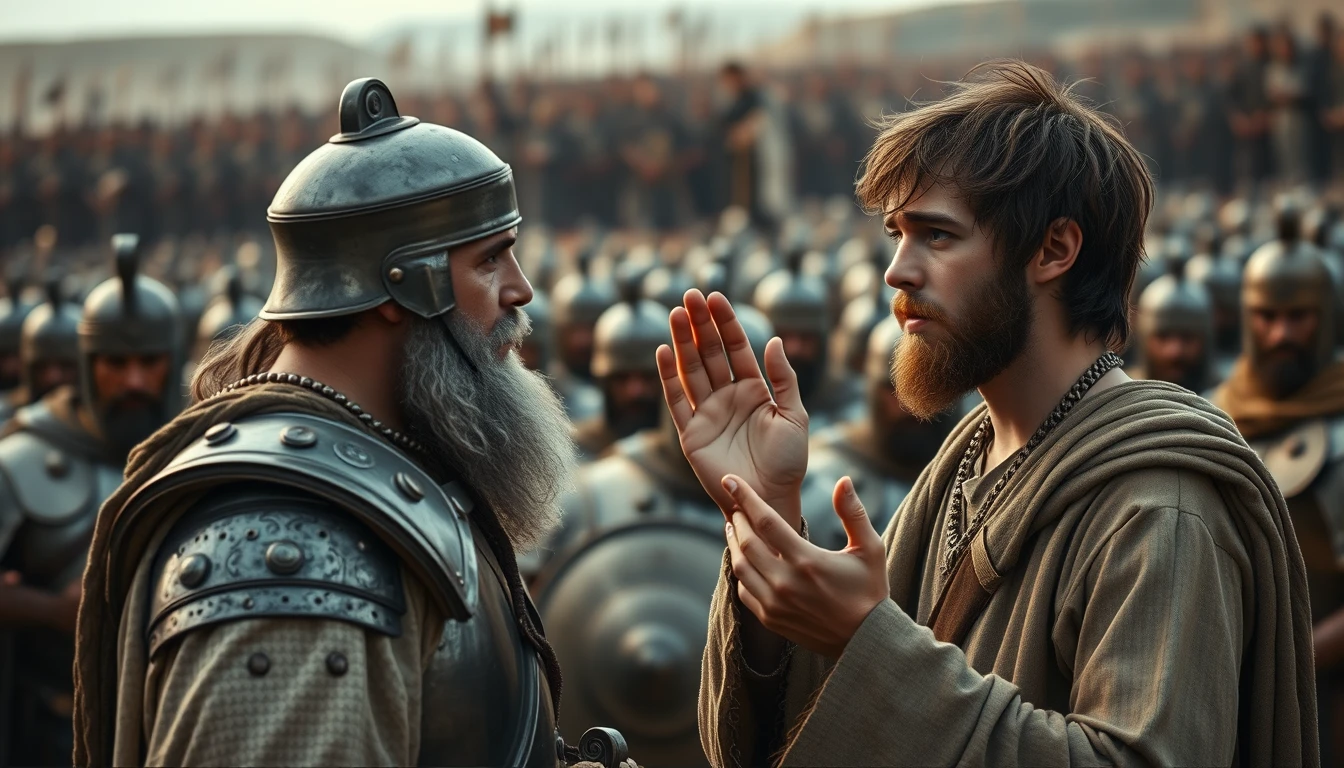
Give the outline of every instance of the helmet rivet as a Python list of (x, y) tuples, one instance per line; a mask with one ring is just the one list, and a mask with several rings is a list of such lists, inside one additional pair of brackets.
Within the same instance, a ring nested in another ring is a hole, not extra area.
[(381, 96), (379, 92), (375, 90), (370, 92), (366, 99), (366, 106), (370, 116), (377, 118), (382, 114), (383, 106)]
[(398, 267), (394, 267), (389, 271), (388, 276), (389, 280), (394, 283), (400, 283), (404, 278), (404, 271)]

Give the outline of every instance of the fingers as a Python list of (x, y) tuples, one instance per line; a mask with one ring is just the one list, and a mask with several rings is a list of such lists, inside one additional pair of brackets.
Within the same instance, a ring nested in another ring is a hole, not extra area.
[(730, 474), (723, 477), (722, 484), (746, 519), (751, 531), (770, 549), (787, 559), (801, 553), (808, 545), (806, 541), (740, 477)]
[(669, 319), (675, 354), (676, 367), (682, 386), (693, 408), (698, 406), (712, 393), (713, 389), (697, 348), (692, 328), (690, 316), (685, 308), (677, 307), (672, 310)]
[(719, 332), (723, 345), (727, 352), (728, 361), (735, 381), (740, 381), (747, 378), (761, 378), (761, 372), (749, 340), (728, 299), (720, 293), (716, 292), (707, 297), (707, 305)]
[(833, 507), (848, 536), (848, 549), (869, 549), (882, 547), (881, 537), (876, 531), (867, 512), (857, 494), (851, 478), (847, 476), (838, 481), (833, 492)]
[(660, 345), (656, 352), (656, 361), (664, 395), (675, 426), (680, 434), (685, 429), (693, 415), (694, 411), (682, 385), (678, 373), (676, 357), (671, 348), (666, 345)]
[(783, 349), (783, 341), (778, 337), (774, 337), (767, 344), (764, 356), (767, 375), (773, 388), (776, 402), (780, 409), (795, 422), (806, 425), (806, 411), (801, 400), (796, 374), (789, 363)]
[(711, 387), (715, 389), (725, 386), (732, 382), (732, 373), (725, 352), (723, 339), (705, 298), (699, 290), (693, 289), (684, 295), (685, 309), (689, 315), (697, 348)]
[[(729, 522), (725, 526), (725, 534), (729, 549), (731, 566), (739, 584), (738, 595), (746, 606), (759, 617), (763, 613), (759, 602), (755, 596), (768, 594), (770, 590), (768, 583), (744, 552), (740, 536), (746, 540), (749, 550), (752, 546), (753, 540), (747, 531), (739, 531), (738, 527)], [(759, 547), (760, 541), (753, 542)]]

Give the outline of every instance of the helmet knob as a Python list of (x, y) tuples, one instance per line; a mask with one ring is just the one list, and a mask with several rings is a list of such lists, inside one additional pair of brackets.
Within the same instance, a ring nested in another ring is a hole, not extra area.
[(348, 84), (342, 92), (338, 109), (341, 132), (330, 139), (332, 143), (352, 142), (387, 134), (419, 123), (417, 118), (401, 117), (389, 88), (380, 80), (370, 77), (355, 80)]
[(124, 312), (129, 315), (134, 313), (136, 300), (135, 284), (139, 265), (139, 239), (137, 234), (129, 233), (120, 233), (112, 236), (111, 243), (114, 255), (116, 273), (121, 282)]

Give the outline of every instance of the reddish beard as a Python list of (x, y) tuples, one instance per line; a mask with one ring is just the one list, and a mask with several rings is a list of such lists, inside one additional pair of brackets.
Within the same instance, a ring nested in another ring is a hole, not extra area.
[(933, 329), (942, 329), (939, 335), (928, 332), (903, 334), (898, 341), (892, 361), (892, 381), (901, 404), (914, 416), (928, 422), (955, 404), (959, 399), (1005, 370), (1021, 353), (1027, 344), (1031, 322), (1031, 298), (1024, 275), (1016, 269), (1003, 268), (976, 290), (976, 295), (965, 304), (969, 309), (965, 319), (956, 319), (939, 305), (914, 293), (898, 292), (892, 303), (893, 313), (902, 318), (914, 316), (933, 321)]

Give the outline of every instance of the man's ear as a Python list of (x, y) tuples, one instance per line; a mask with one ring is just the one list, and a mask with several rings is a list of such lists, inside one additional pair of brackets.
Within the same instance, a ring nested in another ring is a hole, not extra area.
[(1035, 285), (1048, 283), (1065, 274), (1074, 264), (1082, 246), (1083, 234), (1077, 222), (1071, 219), (1062, 217), (1053, 221), (1047, 229), (1041, 249), (1028, 266), (1028, 277)]
[(407, 311), (394, 301), (387, 301), (373, 309), (383, 321), (392, 325), (398, 325), (408, 318)]

